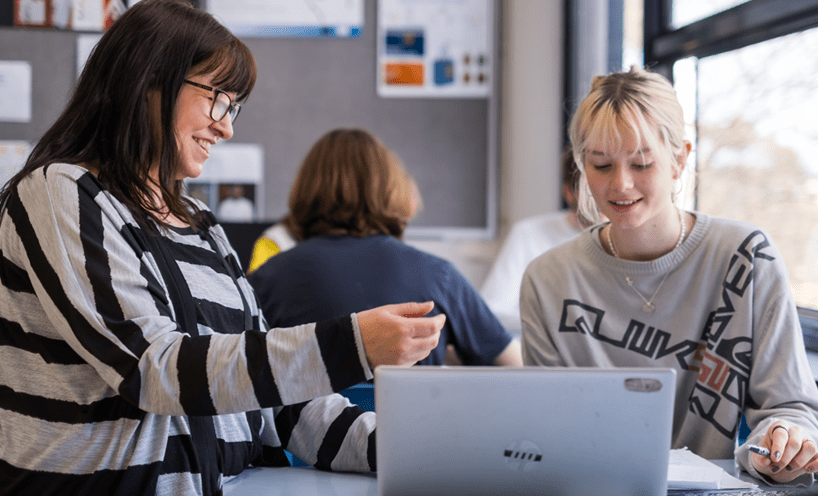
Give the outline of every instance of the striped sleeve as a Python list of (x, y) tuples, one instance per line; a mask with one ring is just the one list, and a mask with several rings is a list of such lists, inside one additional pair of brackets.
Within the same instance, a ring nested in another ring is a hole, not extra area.
[[(212, 286), (203, 291), (195, 282), (163, 280), (154, 253), (149, 252), (142, 233), (125, 208), (104, 192), (94, 177), (75, 166), (53, 165), (33, 174), (19, 185), (19, 200), (9, 205), (8, 213), (25, 256), (20, 262), (54, 330), (81, 359), (94, 367), (100, 377), (123, 397), (147, 412), (175, 415), (204, 415), (231, 413), (300, 402), (340, 390), (365, 379), (367, 369), (361, 361), (351, 318), (267, 332), (240, 329), (213, 329), (213, 334), (185, 333), (178, 328), (168, 291), (190, 290), (197, 302), (212, 299), (226, 307), (233, 305), (227, 293), (219, 294), (219, 283), (227, 279), (215, 269)], [(246, 299), (255, 301), (249, 292)]]
[(363, 472), (376, 470), (375, 457), (375, 414), (350, 403), (348, 399), (338, 393), (314, 399), (305, 403), (275, 408), (275, 424), (281, 445), (300, 459), (322, 470)]

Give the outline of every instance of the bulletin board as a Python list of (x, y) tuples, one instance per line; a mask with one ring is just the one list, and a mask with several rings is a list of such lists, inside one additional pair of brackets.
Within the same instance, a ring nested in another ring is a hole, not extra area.
[[(487, 54), (492, 70), (487, 76), (491, 89), (485, 97), (384, 98), (376, 92), (377, 55), (376, 0), (365, 0), (364, 24), (359, 36), (326, 38), (241, 37), (257, 58), (259, 72), (255, 89), (243, 106), (230, 143), (258, 144), (263, 148), (264, 206), (258, 220), (271, 222), (286, 214), (288, 193), (305, 153), (322, 134), (336, 127), (361, 127), (373, 133), (392, 149), (417, 181), (425, 207), (409, 225), (407, 237), (441, 239), (489, 239), (495, 236), (497, 223), (497, 192), (499, 55), (500, 1), (492, 0), (493, 51)], [(32, 63), (33, 103), (31, 123), (0, 122), (0, 140), (36, 140), (60, 114), (76, 79), (76, 33), (56, 30), (0, 28), (0, 60), (23, 60)]]

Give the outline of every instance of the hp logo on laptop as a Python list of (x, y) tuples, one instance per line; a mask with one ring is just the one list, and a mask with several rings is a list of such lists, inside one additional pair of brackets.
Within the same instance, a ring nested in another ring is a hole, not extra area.
[(538, 446), (532, 442), (527, 440), (518, 440), (511, 443), (504, 451), (504, 458), (507, 465), (513, 470), (522, 471), (533, 470), (542, 460), (542, 452)]

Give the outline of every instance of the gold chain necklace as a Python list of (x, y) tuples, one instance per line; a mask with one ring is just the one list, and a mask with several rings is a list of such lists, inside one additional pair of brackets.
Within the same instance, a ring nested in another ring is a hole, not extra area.
[[(623, 272), (627, 283), (639, 296), (643, 300), (644, 304), (642, 308), (644, 312), (650, 314), (655, 310), (655, 306), (653, 302), (662, 286), (667, 278), (676, 258), (676, 254), (674, 254), (674, 258), (659, 285), (652, 296), (648, 301), (634, 285), (634, 282), (623, 267)], [(681, 226), (680, 235), (676, 244), (670, 252), (675, 252), (679, 247), (683, 241), (686, 233), (686, 226), (683, 217), (683, 213), (681, 209), (677, 209)], [(611, 236), (612, 224), (611, 224), (607, 233), (607, 239), (611, 252), (616, 258), (620, 258), (616, 250)]]

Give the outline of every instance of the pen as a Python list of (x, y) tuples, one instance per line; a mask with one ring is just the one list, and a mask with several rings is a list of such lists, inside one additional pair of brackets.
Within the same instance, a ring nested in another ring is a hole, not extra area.
[(752, 444), (748, 444), (748, 449), (754, 453), (758, 454), (762, 456), (767, 456), (768, 458), (770, 454), (770, 450), (766, 448), (756, 445)]

